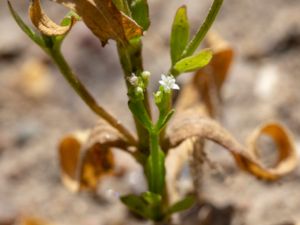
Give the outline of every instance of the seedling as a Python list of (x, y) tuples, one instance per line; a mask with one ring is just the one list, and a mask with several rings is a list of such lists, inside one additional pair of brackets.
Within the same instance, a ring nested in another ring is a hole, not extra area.
[[(100, 117), (100, 121), (96, 127), (88, 136), (81, 135), (70, 135), (62, 140), (59, 151), (64, 182), (72, 191), (95, 190), (101, 177), (105, 174), (112, 173), (114, 166), (114, 158), (111, 149), (115, 147), (125, 151), (133, 157), (143, 168), (148, 185), (148, 191), (137, 195), (132, 194), (120, 197), (121, 201), (133, 212), (156, 223), (169, 222), (172, 214), (185, 210), (191, 207), (196, 200), (195, 196), (176, 196), (176, 191), (172, 183), (180, 172), (187, 157), (183, 157), (179, 162), (176, 169), (169, 173), (166, 158), (172, 157), (172, 152), (180, 151), (186, 155), (194, 154), (192, 167), (199, 168), (203, 162), (204, 140), (209, 139), (221, 145), (231, 153), (240, 168), (262, 179), (269, 180), (275, 180), (292, 171), (296, 165), (296, 157), (292, 139), (288, 131), (281, 125), (274, 123), (269, 123), (259, 128), (251, 138), (247, 150), (241, 145), (220, 125), (213, 119), (214, 109), (212, 101), (212, 97), (209, 93), (210, 85), (214, 85), (217, 96), (225, 79), (232, 56), (232, 50), (220, 45), (208, 45), (209, 49), (198, 49), (216, 17), (224, 0), (214, 0), (205, 20), (196, 33), (191, 36), (186, 6), (180, 7), (176, 12), (171, 29), (170, 44), (171, 65), (161, 77), (158, 90), (154, 93), (148, 95), (148, 84), (152, 74), (143, 68), (142, 49), (143, 34), (150, 27), (149, 8), (147, 0), (52, 0), (72, 10), (62, 20), (60, 24), (54, 23), (46, 14), (41, 7), (40, 0), (30, 0), (29, 15), (35, 29), (30, 28), (19, 16), (8, 0), (8, 6), (13, 17), (19, 26), (31, 40), (39, 46), (53, 61), (69, 84), (92, 111)], [(134, 119), (136, 130), (136, 136), (132, 133), (96, 101), (74, 73), (64, 57), (61, 48), (66, 36), (70, 33), (72, 28), (78, 21), (83, 21), (93, 34), (97, 36), (103, 47), (111, 40), (115, 41), (123, 73), (124, 80), (127, 86), (128, 107)], [(273, 168), (269, 169), (260, 164), (258, 158), (258, 152), (255, 146), (256, 139), (262, 134), (270, 135), (278, 146), (279, 158), (277, 163)], [(196, 71), (191, 81), (182, 88), (176, 83), (176, 79), (184, 73)], [(158, 119), (154, 121), (149, 102), (152, 97), (159, 112)], [(172, 102), (173, 91), (180, 91), (179, 98), (176, 103)], [(216, 44), (216, 36), (210, 34), (209, 40)], [(198, 190), (197, 177), (194, 177), (195, 187)], [(197, 176), (201, 177), (201, 171), (195, 169)], [(81, 138), (85, 139), (84, 143)]]

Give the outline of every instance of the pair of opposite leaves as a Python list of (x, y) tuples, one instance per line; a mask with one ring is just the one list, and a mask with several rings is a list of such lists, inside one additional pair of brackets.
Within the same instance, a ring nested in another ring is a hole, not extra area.
[[(233, 50), (229, 45), (213, 33), (209, 33), (208, 38), (208, 47), (211, 47), (214, 53), (214, 57), (208, 66), (196, 72), (190, 82), (183, 87), (176, 105), (176, 112), (167, 128), (165, 141), (167, 149), (170, 149), (167, 156), (166, 163), (175, 159), (168, 160), (176, 150), (193, 154), (193, 151), (203, 151), (194, 146), (195, 136), (199, 141), (207, 139), (211, 140), (219, 144), (229, 151), (240, 168), (250, 173), (259, 178), (267, 180), (275, 180), (292, 171), (297, 166), (297, 158), (293, 139), (289, 132), (282, 125), (275, 123), (268, 123), (258, 128), (250, 137), (246, 148), (239, 144), (231, 134), (214, 120), (212, 118), (216, 112), (216, 108), (222, 86), (228, 75), (228, 70), (233, 58)], [(110, 148), (115, 147), (129, 151), (130, 145), (126, 140), (119, 132), (103, 121), (100, 121), (98, 125), (87, 135), (81, 135), (75, 134), (69, 135), (63, 139), (60, 145), (59, 151), (62, 175), (63, 182), (73, 191), (86, 190), (95, 190), (99, 181), (102, 176), (112, 173), (114, 166), (114, 159)], [(265, 168), (259, 161), (259, 153), (256, 147), (256, 141), (262, 135), (269, 135), (274, 141), (277, 146), (279, 154), (278, 160), (275, 166), (271, 168)], [(180, 174), (181, 166), (186, 158), (181, 155), (176, 166), (167, 166), (167, 186), (172, 187), (177, 175)], [(183, 143), (191, 141), (192, 145)], [(188, 148), (192, 148), (190, 152)]]
[[(113, 39), (119, 43), (125, 44), (133, 38), (141, 36), (143, 31), (141, 27), (132, 19), (119, 10), (111, 0), (51, 0), (63, 5), (76, 12), (82, 19), (91, 31), (99, 38), (103, 45), (105, 45), (109, 39)], [(33, 23), (41, 33), (50, 36), (64, 35), (70, 30), (75, 22), (74, 17), (72, 23), (67, 26), (62, 26), (55, 23), (47, 16), (41, 7), (40, 0), (31, 0), (29, 12), (30, 17)]]

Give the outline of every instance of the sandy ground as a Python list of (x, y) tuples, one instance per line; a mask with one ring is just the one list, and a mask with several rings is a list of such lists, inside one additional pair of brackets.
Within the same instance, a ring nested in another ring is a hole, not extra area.
[[(5, 1), (0, 1), (0, 219), (13, 214), (29, 214), (44, 218), (61, 225), (123, 224), (128, 215), (123, 206), (105, 192), (105, 188), (113, 187), (125, 192), (132, 188), (127, 179), (117, 183), (113, 179), (106, 182), (100, 190), (104, 195), (99, 199), (87, 194), (74, 195), (66, 190), (60, 182), (56, 148), (59, 140), (64, 134), (80, 129), (89, 129), (97, 119), (72, 91), (46, 56), (28, 40), (15, 24), (8, 12)], [(254, 128), (265, 121), (278, 120), (290, 128), (300, 149), (300, 93), (300, 73), (300, 0), (226, 0), (214, 27), (235, 48), (236, 58), (231, 70), (231, 75), (223, 90), (223, 111), (222, 124), (227, 128), (242, 142)], [(299, 169), (279, 182), (267, 183), (257, 180), (238, 170), (227, 153), (212, 145), (208, 154), (214, 164), (218, 165), (219, 171), (211, 170), (205, 176), (203, 196), (222, 213), (221, 221), (215, 220), (210, 224), (219, 225), (232, 224), (247, 225), (272, 225), (295, 224), (300, 222), (300, 173)], [(103, 49), (98, 42), (83, 25), (78, 24), (68, 38), (64, 46), (66, 57), (82, 80), (101, 103), (123, 121), (127, 126), (132, 128), (132, 121), (126, 107), (126, 92), (113, 42)], [(191, 23), (194, 31), (203, 18), (210, 4), (209, 0), (164, 1), (150, 0), (152, 23), (152, 28), (146, 33), (144, 50), (145, 68), (153, 73), (152, 88), (155, 88), (160, 74), (166, 71), (170, 61), (168, 45), (171, 21), (175, 11), (181, 4), (187, 4)], [(66, 11), (49, 1), (44, 1), (48, 13), (53, 16), (60, 15)], [(27, 1), (11, 1), (26, 20)], [(32, 68), (44, 75), (31, 78)], [(140, 181), (133, 172), (133, 183)], [(139, 220), (133, 220), (138, 225)], [(39, 88), (42, 82), (43, 88)]]

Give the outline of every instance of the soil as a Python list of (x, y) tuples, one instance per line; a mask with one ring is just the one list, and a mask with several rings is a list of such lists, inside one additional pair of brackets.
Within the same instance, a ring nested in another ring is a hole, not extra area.
[[(79, 225), (122, 224), (126, 223), (137, 224), (146, 223), (138, 219), (134, 219), (112, 194), (112, 190), (122, 193), (143, 189), (143, 181), (137, 166), (124, 155), (120, 155), (119, 163), (130, 168), (130, 173), (120, 180), (108, 178), (102, 183), (97, 197), (87, 193), (75, 194), (70, 192), (61, 184), (57, 153), (57, 145), (64, 135), (73, 131), (92, 128), (97, 119), (73, 92), (46, 55), (31, 42), (19, 29), (8, 12), (5, 0), (0, 2), (0, 224), (18, 215), (31, 215), (45, 219), (59, 225)], [(272, 120), (278, 120), (291, 129), (300, 150), (300, 73), (300, 0), (226, 0), (219, 16), (213, 28), (235, 48), (235, 60), (231, 69), (230, 76), (223, 89), (223, 115), (220, 122), (239, 140), (243, 143), (249, 133), (261, 123)], [(279, 225), (300, 223), (300, 168), (278, 182), (268, 183), (258, 180), (239, 170), (227, 153), (215, 145), (209, 145), (208, 157), (217, 168), (208, 168), (204, 181), (203, 194), (205, 202), (186, 214), (186, 224), (194, 224), (192, 218), (196, 218), (198, 224), (221, 225)], [(66, 57), (80, 78), (103, 105), (129, 127), (133, 130), (132, 120), (126, 106), (126, 91), (114, 44), (112, 41), (103, 49), (100, 44), (82, 24), (77, 24), (63, 45)], [(144, 54), (145, 68), (153, 73), (151, 88), (155, 88), (161, 73), (165, 72), (170, 62), (168, 45), (171, 22), (176, 8), (183, 4), (187, 4), (193, 31), (197, 29), (212, 1), (204, 0), (169, 1), (150, 0), (152, 26), (145, 36)], [(43, 1), (43, 5), (52, 18), (59, 18), (66, 12), (63, 8), (49, 1)], [(27, 22), (27, 1), (11, 0), (13, 4)], [(205, 223), (198, 222), (203, 215), (207, 218)]]

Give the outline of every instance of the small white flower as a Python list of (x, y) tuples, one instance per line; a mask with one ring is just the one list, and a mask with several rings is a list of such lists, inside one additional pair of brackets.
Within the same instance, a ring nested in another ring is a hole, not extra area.
[(164, 89), (164, 91), (169, 92), (171, 89), (178, 90), (181, 88), (176, 84), (176, 82), (175, 78), (171, 75), (166, 75), (162, 74), (161, 77), (161, 81), (160, 79), (159, 84), (161, 84)]
[(152, 74), (148, 71), (143, 71), (142, 74), (141, 74), (144, 79), (149, 79), (149, 78), (151, 75)]
[(138, 78), (133, 72), (131, 76), (131, 77), (128, 78), (129, 83), (134, 86), (137, 86), (138, 84)]
[(137, 87), (136, 90), (137, 93), (139, 94), (143, 94), (143, 89), (141, 87)]

